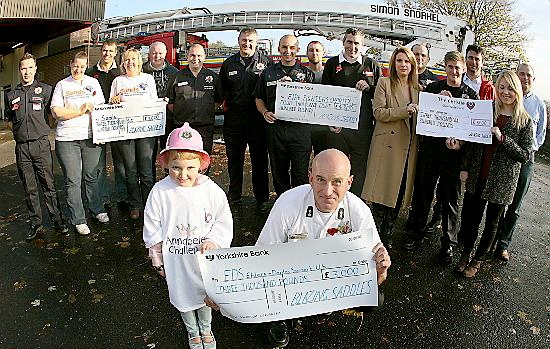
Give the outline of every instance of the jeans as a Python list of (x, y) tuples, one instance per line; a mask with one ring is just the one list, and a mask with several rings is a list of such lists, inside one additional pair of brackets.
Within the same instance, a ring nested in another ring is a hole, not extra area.
[(211, 324), (212, 318), (211, 307), (204, 306), (198, 309), (186, 312), (180, 312), (181, 316), (187, 330), (189, 337), (196, 337), (201, 335), (209, 335), (211, 332)]
[(497, 237), (497, 251), (502, 251), (507, 249), (511, 242), (512, 236), (516, 226), (523, 200), (528, 191), (534, 170), (534, 153), (532, 153), (530, 160), (523, 164), (522, 165), (516, 189), (512, 203), (508, 207), (500, 222)]
[(128, 200), (128, 193), (126, 185), (126, 172), (122, 156), (118, 148), (114, 143), (110, 143), (112, 159), (113, 161), (114, 183), (115, 189), (115, 195), (116, 201), (121, 202)]
[(110, 197), (108, 188), (107, 183), (106, 158), (106, 144), (102, 149), (100, 156), (99, 164), (98, 169), (98, 187), (100, 191), (100, 198), (103, 203), (110, 203)]
[(154, 184), (151, 162), (152, 160), (155, 137), (150, 137), (131, 140), (126, 140), (113, 142), (112, 146), (117, 148), (121, 155), (125, 170), (126, 178), (126, 185), (128, 192), (128, 198), (130, 209), (135, 210), (141, 210)]
[(106, 146), (93, 144), (92, 139), (68, 141), (56, 141), (56, 152), (64, 175), (67, 198), (67, 203), (70, 215), (70, 221), (74, 225), (87, 223), (82, 199), (81, 186), (82, 180), (84, 180), (85, 193), (90, 211), (95, 215), (105, 212), (98, 187), (98, 174), (102, 149)]

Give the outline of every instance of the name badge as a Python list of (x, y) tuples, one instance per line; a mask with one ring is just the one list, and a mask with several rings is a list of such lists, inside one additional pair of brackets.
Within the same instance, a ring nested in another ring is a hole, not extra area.
[(34, 111), (40, 111), (41, 109), (41, 104), (35, 103), (31, 104), (34, 106), (32, 107)]
[(229, 76), (237, 75), (238, 72), (236, 71), (230, 71), (229, 74)]
[(204, 90), (214, 90), (214, 86), (209, 85), (211, 86), (206, 85), (205, 87), (204, 85)]
[(184, 86), (188, 85), (188, 82), (186, 81), (182, 81), (184, 82), (180, 82), (176, 85), (179, 87), (180, 86)]
[(41, 103), (43, 99), (41, 98), (43, 97), (39, 97), (39, 96), (37, 97), (31, 97), (31, 100), (36, 103)]
[(373, 72), (367, 71), (365, 71), (364, 74), (366, 77), (374, 77), (374, 76)]
[(275, 86), (277, 85), (277, 81), (269, 81), (271, 82), (267, 82), (266, 84), (268, 87), (271, 86)]
[(11, 104), (14, 104), (19, 102), (20, 101), (20, 97), (19, 97), (15, 98), (15, 99), (11, 101)]

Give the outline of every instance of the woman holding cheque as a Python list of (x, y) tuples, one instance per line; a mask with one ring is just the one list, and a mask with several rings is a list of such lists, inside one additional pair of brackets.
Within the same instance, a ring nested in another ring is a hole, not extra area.
[(382, 241), (388, 249), (392, 248), (392, 233), (393, 227), (403, 201), (408, 205), (411, 198), (416, 167), (417, 149), (417, 138), (415, 133), (420, 87), (418, 83), (418, 78), (415, 58), (411, 50), (405, 47), (400, 47), (393, 52), (390, 62), (390, 76), (379, 80), (375, 91), (373, 105), (376, 122), (373, 138), (368, 159), (366, 180), (363, 187), (362, 198), (372, 202), (372, 213)]
[(97, 220), (103, 223), (107, 223), (109, 219), (101, 201), (97, 180), (98, 176), (98, 167), (103, 145), (94, 144), (92, 140), (91, 113), (94, 109), (94, 105), (103, 104), (105, 101), (100, 84), (96, 79), (85, 75), (89, 56), (84, 52), (78, 52), (74, 57), (70, 65), (71, 75), (57, 83), (52, 96), (51, 105), (52, 114), (57, 121), (55, 148), (63, 172), (71, 223), (79, 234), (84, 235), (90, 234), (90, 230), (87, 224), (85, 211), (82, 200), (81, 184), (84, 180), (85, 193), (89, 209)]
[[(456, 270), (467, 277), (474, 277), (480, 268), (482, 262), (490, 257), (491, 248), (497, 231), (499, 218), (505, 207), (512, 202), (521, 167), (521, 163), (525, 163), (529, 158), (532, 145), (532, 121), (523, 106), (523, 96), (520, 80), (514, 72), (506, 71), (499, 76), (496, 83), (496, 96), (494, 118), (494, 125), (491, 129), (493, 135), (492, 144), (486, 145), (475, 143), (466, 143), (460, 174), (460, 178), (466, 185), (462, 215), (462, 224), (460, 234), (464, 240), (464, 248)], [(485, 224), (479, 245), (472, 260), (470, 261), (473, 248), (478, 235), (479, 227), (487, 205)]]
[[(151, 166), (155, 141), (156, 137), (146, 137), (137, 139), (117, 141), (112, 143), (112, 146), (117, 148), (122, 157), (126, 171), (126, 182), (131, 219), (138, 219), (144, 204), (154, 184), (154, 174)], [(109, 103), (114, 104), (122, 102), (145, 102), (149, 100), (155, 100), (158, 98), (154, 79), (152, 75), (141, 72), (143, 62), (140, 54), (138, 50), (131, 48), (123, 52), (121, 68), (124, 75), (116, 77), (112, 83)]]

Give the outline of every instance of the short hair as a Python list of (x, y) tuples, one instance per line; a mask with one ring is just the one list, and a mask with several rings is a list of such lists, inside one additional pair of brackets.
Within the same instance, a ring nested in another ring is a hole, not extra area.
[(463, 63), (464, 64), (465, 62), (464, 57), (460, 52), (456, 51), (450, 51), (446, 53), (444, 57), (444, 63), (447, 64), (449, 60), (450, 61), (458, 61)]
[(350, 34), (353, 36), (358, 36), (359, 34), (363, 40), (363, 45), (365, 41), (365, 32), (360, 28), (351, 27), (351, 28), (346, 29), (346, 30), (343, 37), (343, 41), (345, 42), (345, 39), (348, 34)]
[(247, 26), (247, 27), (242, 28), (239, 32), (238, 38), (242, 37), (240, 36), (243, 35), (254, 35), (258, 36), (257, 30), (255, 28)]
[(204, 45), (200, 43), (192, 43), (190, 46), (189, 44), (188, 51), (193, 47), (201, 47), (206, 52)]
[(150, 43), (149, 50), (151, 50), (156, 46), (162, 46), (165, 50), (166, 51), (167, 51), (167, 47), (164, 42), (158, 41), (156, 41), (151, 44)]
[(32, 59), (36, 66), (36, 60), (35, 56), (30, 53), (26, 52), (19, 60), (19, 67), (20, 67), (22, 62), (26, 60)]
[(130, 48), (125, 51), (124, 52), (121, 59), (121, 67), (120, 67), (122, 74), (126, 75), (126, 69), (124, 65), (124, 61), (132, 54), (136, 55), (137, 59), (138, 71), (141, 71), (143, 63), (143, 60), (139, 50), (134, 48)]
[(296, 41), (296, 47), (299, 47), (299, 41), (297, 37), (295, 35), (291, 34), (286, 34), (281, 37), (279, 41), (278, 47), (282, 46), (281, 45), (282, 40), (286, 38), (294, 38)]
[(87, 61), (88, 61), (88, 57), (87, 53), (83, 51), (80, 51), (75, 54), (75, 55), (72, 62), (76, 62), (77, 59), (83, 59)]
[(428, 58), (430, 54), (430, 50), (431, 46), (430, 44), (425, 42), (420, 42), (422, 43), (418, 43), (414, 44), (411, 48), (411, 51), (414, 51), (414, 49), (416, 46), (425, 47), (428, 53)]
[(116, 41), (113, 39), (109, 39), (105, 41), (102, 44), (102, 49), (105, 46), (116, 46), (118, 45), (117, 41)]
[(466, 51), (466, 56), (468, 52), (471, 51), (475, 52), (479, 54), (483, 57), (485, 55), (485, 51), (483, 48), (476, 44), (471, 44), (467, 46)]
[(323, 43), (317, 40), (313, 40), (309, 42), (306, 48), (306, 50), (308, 50), (310, 45), (313, 44), (320, 44), (325, 52), (326, 49)]
[(532, 72), (533, 77), (535, 74), (534, 75), (534, 70), (532, 66), (533, 65), (531, 65), (527, 63), (521, 63), (517, 66), (516, 71), (517, 72), (520, 68), (525, 67), (529, 68)]
[(187, 150), (170, 150), (166, 152), (165, 161), (166, 166), (168, 167), (168, 163), (176, 159), (187, 160), (199, 159), (201, 166), (203, 162), (203, 157), (198, 153), (193, 151)]

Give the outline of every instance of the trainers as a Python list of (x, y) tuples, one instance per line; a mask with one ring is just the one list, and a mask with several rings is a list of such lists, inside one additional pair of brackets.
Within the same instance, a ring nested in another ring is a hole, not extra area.
[(37, 234), (42, 231), (42, 225), (31, 225), (27, 233), (26, 240), (29, 241), (30, 241), (36, 238)]
[(83, 235), (87, 235), (91, 232), (88, 226), (84, 223), (85, 224), (77, 224), (75, 227), (76, 230), (78, 234)]
[(109, 218), (107, 213), (100, 213), (95, 216), (95, 217), (99, 222), (103, 223), (107, 223), (109, 222)]

